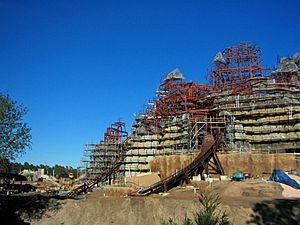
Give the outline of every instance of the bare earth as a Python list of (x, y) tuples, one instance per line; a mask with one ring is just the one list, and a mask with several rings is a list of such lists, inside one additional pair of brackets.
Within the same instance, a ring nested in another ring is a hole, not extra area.
[[(61, 209), (54, 211), (47, 211), (43, 215), (42, 219), (29, 221), (34, 225), (56, 225), (60, 224), (69, 225), (115, 224), (120, 225), (151, 225), (160, 224), (163, 219), (173, 218), (176, 221), (181, 221), (185, 214), (192, 217), (194, 212), (200, 207), (198, 200), (198, 195), (192, 186), (187, 186), (174, 189), (168, 195), (152, 195), (148, 197), (125, 197), (107, 196), (103, 190), (97, 190), (89, 194), (85, 200), (64, 200), (60, 201)], [(299, 198), (295, 199), (295, 193), (293, 193), (293, 198), (286, 198), (282, 196), (283, 189), (281, 185), (273, 182), (259, 181), (248, 181), (246, 182), (216, 182), (211, 185), (213, 190), (221, 196), (222, 200), (221, 211), (226, 211), (233, 224), (284, 224), (288, 225), (299, 224), (300, 218), (300, 190), (297, 190), (296, 194)], [(192, 183), (193, 186), (203, 188), (208, 184), (199, 182), (197, 183)], [(120, 191), (114, 193), (120, 196)]]

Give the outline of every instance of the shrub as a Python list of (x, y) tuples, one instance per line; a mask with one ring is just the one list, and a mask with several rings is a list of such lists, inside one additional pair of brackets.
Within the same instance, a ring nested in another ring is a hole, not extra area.
[[(229, 225), (231, 224), (228, 218), (228, 215), (224, 212), (217, 212), (217, 208), (220, 206), (221, 202), (219, 195), (215, 193), (211, 190), (205, 190), (207, 191), (202, 191), (200, 192), (199, 201), (202, 207), (197, 211), (194, 213), (194, 217), (193, 220), (189, 218), (185, 215), (182, 225)], [(173, 221), (170, 217), (168, 221), (164, 221), (160, 224), (162, 225), (176, 225), (178, 224)]]

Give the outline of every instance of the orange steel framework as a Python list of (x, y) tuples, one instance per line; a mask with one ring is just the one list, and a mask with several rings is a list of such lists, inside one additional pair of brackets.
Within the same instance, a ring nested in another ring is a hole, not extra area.
[(228, 47), (224, 50), (216, 55), (213, 62), (212, 70), (210, 74), (211, 84), (215, 91), (221, 91), (225, 89), (230, 89), (239, 91), (245, 89), (249, 88), (247, 81), (248, 81), (254, 78), (261, 78), (265, 76), (265, 72), (269, 70), (269, 68), (261, 66), (261, 62), (260, 55), (261, 51), (259, 47), (245, 43), (240, 43), (239, 45)]
[[(151, 125), (158, 126), (159, 122), (164, 118), (185, 114), (189, 114), (193, 118), (202, 118), (206, 116), (213, 103), (212, 98), (205, 98), (211, 93), (211, 89), (208, 85), (200, 84), (193, 82), (187, 82), (183, 81), (183, 78), (177, 78), (172, 78), (166, 79), (161, 83), (157, 92), (157, 97), (145, 109), (143, 115), (138, 119), (146, 125), (151, 126)], [(200, 102), (199, 99), (203, 99)]]
[(167, 78), (160, 84), (158, 92), (158, 98), (154, 99), (153, 104), (147, 107), (145, 114), (151, 121), (165, 116), (174, 116), (189, 113), (194, 118), (202, 118), (207, 115), (213, 104), (213, 98), (209, 97), (211, 93), (221, 91), (225, 89), (229, 89), (236, 92), (247, 90), (250, 88), (250, 81), (255, 78), (262, 78), (266, 76), (266, 73), (269, 69), (260, 65), (261, 63), (260, 55), (261, 51), (257, 46), (244, 43), (240, 43), (239, 45), (228, 47), (224, 50), (216, 55), (213, 62), (213, 67), (210, 75), (211, 81), (211, 85), (200, 84), (193, 82), (187, 82), (183, 81), (183, 77), (175, 77)]
[[(251, 91), (251, 81), (256, 79), (265, 78), (269, 76), (268, 72), (269, 68), (261, 66), (261, 61), (260, 57), (261, 51), (257, 46), (245, 43), (240, 44), (226, 48), (215, 56), (210, 74), (210, 85), (199, 84), (194, 82), (185, 82), (182, 76), (167, 76), (160, 85), (157, 96), (140, 117), (139, 120), (145, 127), (158, 126), (166, 118), (171, 118), (176, 115), (189, 114), (191, 119), (199, 119), (209, 116), (217, 119), (217, 112), (211, 110), (213, 106), (214, 97), (212, 97), (212, 93), (220, 92), (224, 90), (229, 90), (233, 92)], [(92, 172), (99, 173), (92, 169), (97, 167), (100, 160), (105, 160), (99, 156), (108, 156), (109, 149), (114, 152), (112, 159), (109, 158), (105, 159), (111, 162), (105, 164), (105, 169), (110, 168), (114, 159), (124, 155), (121, 148), (117, 147), (129, 136), (125, 130), (125, 123), (117, 122), (107, 129), (103, 141), (95, 145), (90, 155), (90, 167)], [(280, 73), (274, 73), (273, 75), (276, 82), (289, 82), (290, 74)], [(106, 170), (102, 169), (102, 173)]]
[[(193, 82), (186, 82), (178, 70), (174, 71), (167, 76), (160, 85), (157, 94), (157, 98), (153, 100), (153, 103), (148, 105), (145, 111), (139, 120), (145, 127), (158, 127), (162, 121), (167, 118), (171, 118), (176, 115), (189, 114), (190, 119), (201, 119), (209, 116), (216, 119), (216, 115), (211, 111), (214, 99), (211, 94), (226, 89), (237, 91), (249, 90), (250, 79), (264, 77), (264, 72), (269, 69), (261, 66), (260, 54), (261, 50), (257, 46), (244, 43), (240, 43), (239, 45), (228, 47), (224, 50), (216, 55), (213, 62), (213, 68), (211, 72), (211, 82), (210, 86)], [(116, 122), (107, 129), (104, 135), (104, 140), (97, 144), (95, 144), (91, 150), (89, 162), (92, 173), (99, 173), (102, 171), (93, 170), (93, 168), (99, 167), (99, 160), (111, 161), (123, 154), (118, 146), (129, 136), (125, 130), (125, 124), (121, 122)], [(104, 170), (112, 164), (109, 162), (103, 164)]]
[(121, 144), (123, 140), (127, 138), (128, 137), (128, 133), (126, 131), (125, 123), (124, 123), (120, 121), (114, 123), (111, 125), (112, 126), (107, 128), (105, 133), (104, 134), (104, 141), (100, 141), (100, 144), (108, 145), (115, 144)]
[(86, 148), (87, 153), (86, 155), (87, 159), (81, 161), (87, 163), (86, 170), (87, 175), (89, 179), (95, 179), (96, 177), (104, 175), (112, 166), (114, 162), (124, 154), (124, 149), (122, 146), (123, 142), (127, 139), (128, 135), (126, 131), (125, 124), (119, 121), (114, 123), (109, 127), (106, 130), (104, 134), (104, 140), (99, 142), (98, 144), (86, 144), (87, 150)]
[(195, 116), (203, 116), (207, 114), (208, 105), (195, 101), (200, 98), (204, 98), (209, 95), (210, 91), (209, 86), (195, 83), (193, 82), (185, 82), (181, 79), (169, 79), (165, 81), (160, 85), (158, 93), (159, 93), (158, 99), (154, 100), (154, 114), (157, 116), (174, 116), (189, 113)]

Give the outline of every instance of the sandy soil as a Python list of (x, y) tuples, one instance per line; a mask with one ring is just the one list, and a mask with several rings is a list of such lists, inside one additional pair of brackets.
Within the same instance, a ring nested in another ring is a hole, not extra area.
[[(60, 202), (62, 206), (60, 210), (56, 211), (47, 211), (40, 220), (29, 221), (34, 225), (55, 225), (59, 224), (70, 225), (76, 224), (81, 225), (104, 224), (133, 225), (142, 224), (149, 225), (160, 224), (163, 219), (173, 218), (176, 221), (181, 221), (185, 214), (192, 217), (194, 212), (201, 207), (198, 201), (198, 194), (192, 186), (175, 188), (166, 195), (154, 195), (147, 197), (114, 197), (104, 196), (104, 190), (96, 190), (95, 192), (88, 194), (86, 199), (82, 200), (65, 200)], [(246, 182), (216, 182), (211, 185), (213, 190), (221, 196), (222, 200), (221, 211), (226, 211), (229, 215), (230, 220), (235, 224), (297, 224), (300, 219), (300, 199), (287, 199), (282, 196), (282, 187), (278, 184), (273, 182), (259, 181), (248, 181)], [(194, 186), (199, 186), (203, 189), (208, 183), (199, 183)]]

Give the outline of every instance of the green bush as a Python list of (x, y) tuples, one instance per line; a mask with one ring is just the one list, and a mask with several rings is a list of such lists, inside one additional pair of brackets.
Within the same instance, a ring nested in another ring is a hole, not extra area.
[[(210, 190), (205, 190), (207, 191), (201, 191), (199, 198), (199, 203), (201, 204), (201, 208), (197, 211), (194, 213), (194, 217), (193, 220), (189, 218), (185, 215), (182, 225), (229, 225), (231, 224), (226, 213), (216, 212), (221, 203), (219, 195)], [(179, 225), (173, 221), (174, 220), (170, 218), (168, 221), (164, 221), (160, 224), (163, 225)]]
[[(186, 214), (183, 221), (183, 225), (194, 225), (194, 224), (191, 219), (187, 217), (187, 216)], [(167, 221), (162, 221), (161, 225), (179, 225), (172, 220), (174, 219), (169, 218), (169, 220)]]

